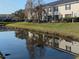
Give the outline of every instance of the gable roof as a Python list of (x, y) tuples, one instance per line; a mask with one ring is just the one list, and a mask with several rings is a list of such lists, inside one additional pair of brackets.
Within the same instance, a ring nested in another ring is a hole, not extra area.
[(66, 3), (72, 2), (79, 1), (79, 0), (57, 0), (59, 1), (55, 1), (47, 4), (44, 6), (53, 6)]

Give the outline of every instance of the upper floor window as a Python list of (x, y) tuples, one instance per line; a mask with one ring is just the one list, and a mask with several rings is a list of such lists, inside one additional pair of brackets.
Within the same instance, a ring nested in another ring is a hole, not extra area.
[(55, 8), (54, 6), (54, 11), (58, 11), (58, 6), (56, 6)]
[(50, 13), (52, 11), (50, 7), (49, 10)]
[(47, 9), (45, 9), (45, 12), (47, 12)]
[(71, 10), (71, 4), (66, 4), (65, 6), (65, 10)]

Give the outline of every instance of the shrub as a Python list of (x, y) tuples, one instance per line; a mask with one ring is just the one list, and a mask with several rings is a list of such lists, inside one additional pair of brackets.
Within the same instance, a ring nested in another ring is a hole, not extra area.
[(79, 22), (79, 17), (66, 17), (62, 19), (64, 20), (62, 21), (71, 22), (73, 21), (74, 22)]

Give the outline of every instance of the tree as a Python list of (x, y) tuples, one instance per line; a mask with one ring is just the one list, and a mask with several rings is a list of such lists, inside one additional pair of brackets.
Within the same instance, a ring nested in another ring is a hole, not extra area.
[(42, 16), (43, 12), (45, 12), (43, 6), (43, 0), (34, 0), (33, 7), (34, 5), (33, 11), (35, 15), (34, 16), (36, 21), (39, 22), (43, 19), (42, 18), (43, 14)]
[[(26, 9), (25, 9), (28, 13), (27, 12), (28, 16), (28, 19), (36, 20), (37, 19), (38, 23), (41, 18), (42, 16), (43, 7), (42, 9), (43, 1), (44, 0), (27, 0)], [(25, 12), (25, 14), (26, 14), (26, 13)]]
[(22, 19), (26, 18), (25, 17), (24, 10), (22, 9), (19, 10), (11, 14), (14, 15), (12, 16)]
[(32, 7), (33, 5), (32, 2), (33, 4), (32, 0), (27, 0), (27, 2), (25, 8), (25, 17), (26, 15), (29, 20), (30, 20), (32, 16)]
[(34, 16), (34, 20), (38, 22), (40, 22), (42, 20), (43, 14), (45, 11), (42, 6), (42, 5), (35, 7), (34, 10), (35, 15)]

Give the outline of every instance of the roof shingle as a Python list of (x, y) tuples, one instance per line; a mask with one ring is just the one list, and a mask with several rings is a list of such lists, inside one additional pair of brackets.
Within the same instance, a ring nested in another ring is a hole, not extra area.
[(59, 1), (55, 1), (47, 4), (44, 6), (54, 6), (60, 4), (69, 3), (70, 2), (79, 1), (79, 0), (57, 0)]

